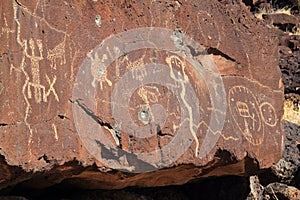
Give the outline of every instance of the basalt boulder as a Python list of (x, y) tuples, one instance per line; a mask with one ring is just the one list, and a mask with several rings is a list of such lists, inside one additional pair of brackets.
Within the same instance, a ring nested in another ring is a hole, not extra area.
[(79, 1), (36, 1), (14, 0), (2, 2), (0, 8), (1, 37), (0, 44), (0, 152), (1, 156), (0, 189), (22, 183), (28, 187), (44, 188), (61, 182), (89, 189), (97, 188), (112, 189), (134, 186), (158, 186), (185, 183), (195, 178), (226, 175), (246, 175), (271, 166), (280, 159), (285, 145), (285, 135), (280, 123), (283, 112), (283, 87), (278, 62), (278, 40), (273, 30), (264, 22), (257, 20), (243, 3), (235, 0), (171, 1), (100, 1), (95, 0)]

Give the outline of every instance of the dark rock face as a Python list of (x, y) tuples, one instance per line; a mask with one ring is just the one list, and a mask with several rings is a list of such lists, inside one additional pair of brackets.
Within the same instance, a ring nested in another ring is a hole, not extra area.
[(250, 186), (251, 190), (247, 199), (299, 199), (299, 147), (300, 114), (299, 109), (299, 101), (300, 103), (299, 92), (300, 86), (299, 79), (299, 26), (299, 1), (283, 1), (279, 0), (274, 2), (266, 1), (259, 1), (252, 5), (252, 9), (258, 12), (264, 9), (265, 14), (261, 15), (267, 21), (265, 22), (275, 27), (278, 34), (279, 44), (279, 65), (282, 72), (282, 76), (285, 90), (284, 115), (283, 127), (286, 133), (286, 143), (283, 157), (266, 172), (260, 173), (258, 177), (254, 176), (250, 178)]
[[(45, 188), (61, 182), (87, 189), (116, 189), (131, 186), (161, 186), (173, 184), (183, 184), (195, 178), (225, 175), (248, 175), (257, 165), (260, 169), (270, 167), (281, 158), (285, 142), (285, 135), (280, 123), (283, 112), (283, 88), (278, 62), (278, 40), (274, 31), (252, 15), (245, 5), (237, 1), (149, 1), (117, 2), (87, 1), (83, 2), (69, 1), (20, 1), (5, 1), (0, 8), (2, 29), (0, 71), (0, 137), (1, 169), (6, 172), (0, 175), (0, 190), (24, 181), (24, 187)], [(258, 163), (247, 162), (249, 156)]]
[(251, 193), (248, 195), (247, 200), (258, 199), (283, 199), (296, 200), (300, 198), (300, 192), (297, 188), (280, 183), (272, 183), (264, 187), (260, 184), (258, 179), (255, 175), (254, 177), (250, 177), (250, 183)]
[(292, 123), (286, 122), (284, 124), (284, 130), (285, 128), (287, 134), (286, 147), (282, 159), (272, 167), (273, 172), (277, 175), (282, 182), (289, 183), (295, 178), (294, 175), (297, 171), (300, 165), (300, 152), (298, 147), (299, 143), (300, 133), (300, 127), (297, 125)]
[[(299, 46), (299, 37), (295, 40), (291, 37), (287, 37), (288, 39), (288, 44), (280, 47), (281, 54), (280, 59), (280, 67), (282, 71), (283, 77), (283, 82), (285, 86), (285, 90), (287, 94), (288, 93), (300, 94), (300, 87), (299, 89), (300, 81), (300, 68), (299, 59), (300, 55)], [(294, 50), (294, 53), (291, 51)]]

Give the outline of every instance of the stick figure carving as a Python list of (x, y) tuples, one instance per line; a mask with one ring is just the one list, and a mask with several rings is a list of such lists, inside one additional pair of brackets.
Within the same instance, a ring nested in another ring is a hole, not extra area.
[(234, 86), (229, 90), (229, 94), (228, 98), (230, 110), (234, 121), (236, 125), (250, 143), (254, 145), (258, 145), (262, 143), (263, 137), (263, 133), (264, 135), (260, 114), (258, 111), (258, 103), (256, 99), (251, 90), (244, 86), (238, 85), (239, 86)]

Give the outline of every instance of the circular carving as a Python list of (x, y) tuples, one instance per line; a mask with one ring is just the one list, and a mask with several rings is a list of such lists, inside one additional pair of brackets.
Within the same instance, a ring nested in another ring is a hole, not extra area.
[(275, 127), (277, 123), (277, 117), (276, 112), (274, 108), (271, 104), (267, 102), (264, 102), (259, 106), (262, 117), (263, 122), (267, 125), (273, 127)]
[(235, 123), (239, 129), (250, 143), (254, 145), (258, 145), (262, 143), (263, 139), (263, 128), (261, 124), (261, 119), (260, 114), (258, 111), (258, 103), (254, 95), (249, 88), (241, 85), (237, 85), (239, 86), (234, 86), (230, 88), (228, 98), (230, 110)]

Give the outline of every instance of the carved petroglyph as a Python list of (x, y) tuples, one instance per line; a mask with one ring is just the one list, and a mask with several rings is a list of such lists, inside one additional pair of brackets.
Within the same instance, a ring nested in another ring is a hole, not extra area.
[(22, 72), (20, 68), (15, 66), (13, 66), (15, 65), (11, 63), (10, 66), (10, 75), (12, 75), (13, 70), (16, 72)]
[[(33, 98), (32, 97), (32, 88), (34, 92), (35, 101), (38, 103), (45, 102), (47, 102), (48, 97), (52, 92), (53, 96), (54, 94), (55, 100), (59, 102), (59, 98), (54, 87), (54, 85), (56, 81), (56, 76), (55, 74), (52, 80), (52, 82), (50, 79), (47, 74), (45, 76), (47, 81), (49, 85), (49, 88), (46, 92), (46, 87), (43, 85), (38, 82), (40, 81), (35, 82), (35, 81), (27, 83), (27, 94), (29, 99)], [(35, 80), (34, 78), (33, 80)], [(38, 78), (37, 80), (39, 80)]]
[(7, 39), (7, 47), (9, 44), (8, 45), (9, 40), (9, 35), (10, 33), (14, 33), (15, 31), (11, 29), (8, 25), (7, 20), (4, 12), (3, 15), (4, 23), (5, 27), (4, 25), (1, 29), (1, 34), (0, 34), (1, 36), (5, 34)]
[(52, 126), (54, 133), (54, 137), (57, 142), (59, 138), (58, 137), (57, 129), (55, 124), (53, 122)]
[(147, 85), (140, 87), (138, 90), (138, 94), (142, 99), (145, 103), (145, 104), (149, 106), (150, 103), (157, 103), (158, 101), (158, 97), (162, 96), (161, 95), (157, 87), (155, 86), (148, 86)]
[(94, 58), (91, 53), (88, 53), (87, 55), (91, 60), (91, 72), (93, 76), (92, 85), (95, 89), (96, 85), (96, 84), (98, 81), (101, 89), (102, 91), (103, 89), (103, 83), (105, 82), (110, 86), (112, 86), (112, 82), (107, 78), (107, 70), (103, 63), (108, 59), (107, 55), (105, 54), (103, 54), (101, 60), (99, 57), (97, 53), (95, 53)]
[[(57, 102), (59, 99), (54, 87), (56, 80), (56, 75), (51, 75), (51, 78), (46, 74), (41, 74), (40, 67), (41, 63), (44, 59), (43, 44), (41, 39), (31, 37), (22, 32), (23, 28), (20, 28), (26, 26), (27, 21), (26, 20), (21, 24), (19, 14), (22, 9), (23, 16), (21, 17), (29, 19), (35, 26), (37, 28), (40, 23), (43, 23), (47, 27), (57, 33), (61, 33), (65, 36), (64, 40), (56, 49), (51, 52), (55, 59), (53, 62), (53, 67), (58, 58), (61, 62), (65, 62), (65, 58), (60, 56), (63, 51), (60, 47), (65, 45), (66, 36), (70, 36), (64, 31), (60, 30), (49, 24), (47, 20), (45, 20), (44, 16), (38, 16), (34, 10), (33, 14), (25, 5), (20, 6), (16, 1), (13, 1), (14, 19), (15, 24), (16, 28), (14, 31), (4, 30), (11, 32), (16, 32), (16, 37), (17, 43), (21, 49), (21, 58), (20, 65), (18, 65), (11, 63), (10, 74), (14, 71), (19, 72), (23, 74), (25, 79), (22, 89), (22, 93), (26, 104), (25, 107), (25, 111), (24, 122), (28, 128), (30, 134), (28, 140), (28, 146), (29, 160), (33, 159), (31, 150), (33, 141), (33, 135), (34, 131), (32, 130), (31, 125), (28, 121), (29, 116), (31, 112), (31, 104), (30, 99), (34, 98), (35, 103), (48, 102), (48, 97), (52, 94)], [(44, 85), (44, 81), (48, 82), (49, 88)], [(39, 29), (31, 29), (32, 33)], [(36, 7), (37, 8), (39, 4), (38, 0)]]
[(56, 79), (56, 75), (55, 74), (52, 80), (52, 82), (46, 73), (46, 79), (49, 85), (49, 89), (47, 91), (45, 95), (46, 99), (47, 102), (47, 99), (51, 92), (52, 92), (52, 93), (54, 96), (57, 102), (58, 101), (59, 103), (59, 99), (55, 89), (54, 86), (55, 83), (57, 78)]
[[(178, 56), (174, 55), (171, 56), (166, 58), (166, 62), (170, 68), (170, 77), (175, 80), (175, 82), (179, 83), (181, 86), (181, 90), (180, 97), (186, 108), (187, 109), (189, 118), (188, 117), (189, 125), (189, 129), (192, 135), (195, 140), (196, 144), (195, 150), (195, 154), (196, 158), (198, 156), (199, 148), (199, 141), (196, 134), (194, 127), (193, 111), (192, 106), (189, 105), (185, 98), (186, 90), (185, 82), (186, 83), (188, 79), (188, 77), (185, 73), (185, 64)], [(183, 72), (183, 76), (178, 70), (177, 76), (175, 75), (174, 70), (175, 67)]]
[[(185, 73), (185, 63), (183, 63), (183, 62), (178, 56), (174, 55), (171, 56), (166, 58), (166, 62), (167, 62), (171, 70), (171, 77), (173, 77), (178, 81), (182, 82), (184, 77), (184, 79), (187, 83), (189, 80), (188, 76)], [(177, 73), (177, 75), (174, 74), (174, 72), (173, 68), (176, 68), (183, 71), (183, 77), (182, 75), (179, 70)]]
[[(14, 2), (13, 9), (14, 7), (14, 19), (16, 23), (17, 27), (17, 41), (19, 45), (23, 48), (23, 57), (21, 63), (19, 67), (12, 64), (10, 69), (19, 69), (24, 74), (26, 79), (23, 88), (23, 95), (25, 99), (28, 104), (26, 114), (29, 110), (30, 106), (28, 99), (34, 98), (36, 103), (46, 102), (50, 94), (53, 94), (56, 100), (56, 101), (60, 101), (54, 87), (56, 80), (56, 74), (53, 77), (51, 81), (46, 73), (45, 78), (49, 85), (49, 89), (46, 89), (45, 85), (41, 83), (40, 68), (40, 61), (44, 60), (43, 53), (43, 44), (41, 39), (28, 38), (30, 39), (21, 38), (21, 26), (20, 22), (18, 18), (18, 10), (20, 7)], [(60, 56), (64, 55), (64, 50), (66, 38), (66, 34), (64, 33), (65, 36), (63, 41), (55, 48), (51, 51), (50, 49), (50, 58), (54, 59), (51, 65), (56, 66), (56, 59), (62, 58), (61, 62), (65, 62), (65, 58)], [(25, 6), (21, 9), (35, 20), (39, 20), (45, 22), (49, 27), (49, 28), (57, 31), (62, 33), (62, 31), (56, 29), (49, 24), (42, 18), (38, 16), (34, 13), (31, 13)], [(29, 71), (25, 68), (30, 68), (31, 75), (27, 72)], [(37, 27), (37, 22), (35, 22), (35, 23)], [(27, 61), (28, 58), (29, 64)]]
[[(41, 94), (44, 93), (45, 93), (45, 88), (44, 86), (40, 84), (40, 77), (39, 62), (44, 59), (42, 55), (43, 51), (42, 41), (40, 40), (35, 41), (37, 42), (37, 43), (39, 54), (36, 55), (35, 52), (35, 43), (33, 39), (31, 38), (29, 41), (29, 46), (31, 50), (31, 55), (26, 51), (25, 53), (26, 57), (30, 59), (31, 63), (31, 66), (32, 80), (27, 83), (28, 97), (29, 99), (32, 98), (31, 90), (31, 86), (34, 90), (34, 96), (37, 103), (39, 103), (42, 101), (42, 97), (45, 102), (45, 96)], [(25, 41), (25, 50), (27, 50), (27, 40), (23, 40)]]
[(131, 69), (132, 75), (133, 73), (133, 78), (142, 82), (144, 77), (148, 76), (147, 75), (146, 69), (145, 69), (143, 65), (139, 66), (135, 68), (134, 67), (132, 71)]
[[(13, 6), (14, 10), (14, 18), (17, 28), (17, 41), (19, 45), (23, 48), (23, 55), (20, 66), (20, 69), (24, 75), (26, 79), (22, 89), (22, 91), (26, 105), (24, 120), (24, 122), (26, 125), (30, 133), (28, 141), (28, 148), (30, 159), (32, 155), (31, 148), (31, 146), (33, 134), (33, 131), (30, 124), (27, 122), (29, 112), (31, 107), (28, 99), (25, 93), (26, 89), (27, 86), (29, 81), (29, 77), (27, 72), (25, 69), (25, 60), (27, 52), (27, 41), (23, 41), (21, 40), (20, 31), (21, 33), (20, 23), (18, 17), (18, 10), (19, 8), (16, 2), (15, 1)], [(16, 69), (17, 68), (12, 65), (13, 68)]]
[(49, 59), (51, 63), (51, 68), (56, 69), (57, 65), (57, 62), (60, 61), (60, 65), (66, 64), (65, 51), (66, 39), (66, 35), (65, 35), (62, 42), (57, 45), (54, 49), (50, 49), (48, 52), (47, 57), (48, 61)]
[(216, 131), (212, 130), (210, 126), (204, 121), (202, 121), (195, 127), (198, 129), (202, 126), (206, 127), (204, 128), (206, 129), (215, 135), (219, 134), (223, 139), (227, 141), (228, 140), (232, 140), (236, 141), (240, 139), (238, 137), (228, 136), (224, 135), (221, 131)]
[[(222, 78), (225, 84), (226, 84), (228, 89), (227, 98), (230, 114), (231, 121), (230, 122), (236, 129), (250, 144), (255, 145), (262, 145), (263, 140), (271, 137), (266, 133), (278, 133), (278, 127), (280, 119), (278, 118), (278, 114), (275, 108), (276, 108), (277, 104), (275, 100), (281, 92), (277, 90), (264, 85), (255, 80), (249, 79), (245, 77), (230, 76)], [(277, 137), (275, 136), (270, 136), (273, 137)], [(234, 83), (238, 83), (237, 85)]]
[[(31, 39), (33, 38), (29, 39), (29, 46), (31, 53), (31, 54), (26, 51), (25, 52), (25, 56), (30, 59), (32, 79), (27, 82), (27, 94), (28, 99), (30, 99), (34, 96), (36, 102), (39, 103), (43, 102), (47, 102), (47, 99), (51, 92), (52, 92), (55, 97), (56, 101), (60, 101), (59, 100), (58, 96), (54, 88), (54, 85), (56, 81), (56, 74), (51, 82), (47, 74), (45, 75), (46, 79), (49, 84), (49, 88), (46, 92), (46, 88), (40, 81), (40, 66), (39, 62), (44, 59), (42, 55), (43, 55), (43, 48), (42, 41), (38, 39), (36, 41), (36, 45), (33, 39)], [(27, 50), (27, 40), (23, 40), (26, 42), (24, 42), (25, 50)], [(38, 54), (34, 53), (36, 52), (35, 44), (38, 48)], [(33, 95), (32, 94), (32, 89), (33, 90)]]
[[(29, 120), (30, 116), (36, 116), (36, 109), (32, 110), (32, 103), (40, 103), (49, 101), (49, 97), (53, 96), (56, 101), (60, 101), (55, 89), (55, 84), (57, 79), (56, 75), (50, 73), (46, 74), (43, 70), (47, 69), (46, 67), (40, 68), (46, 65), (45, 59), (46, 57), (44, 40), (39, 37), (40, 31), (46, 29), (51, 30), (51, 35), (49, 37), (59, 34), (63, 34), (63, 41), (59, 44), (51, 51), (48, 52), (48, 59), (50, 59), (52, 69), (56, 68), (59, 64), (66, 63), (66, 59), (64, 54), (64, 50), (66, 42), (66, 37), (70, 37), (65, 31), (57, 29), (56, 26), (52, 26), (45, 18), (44, 11), (40, 17), (36, 11), (39, 6), (43, 9), (43, 3), (40, 4), (40, 0), (39, 0), (36, 5), (34, 12), (22, 4), (22, 6), (16, 1), (12, 1), (13, 6), (14, 24), (12, 24), (6, 20), (5, 12), (3, 13), (4, 19), (4, 25), (0, 31), (0, 37), (7, 37), (7, 45), (15, 40), (11, 38), (12, 33), (16, 33), (14, 37), (16, 41), (15, 47), (17, 52), (18, 59), (12, 60), (10, 64), (10, 76), (14, 72), (18, 73), (17, 76), (22, 75), (22, 78), (17, 79), (24, 81), (21, 91), (25, 103), (24, 120), (23, 120), (29, 132), (27, 148), (28, 146), (28, 155), (25, 156), (28, 158), (28, 164), (35, 160), (32, 150), (34, 144), (33, 140), (35, 139), (34, 133), (35, 133)], [(55, 134), (55, 140), (58, 139), (56, 126), (53, 124), (53, 130)], [(39, 112), (45, 112), (38, 108)], [(30, 26), (30, 31), (27, 30)], [(39, 139), (37, 145), (39, 144)]]
[(138, 80), (142, 82), (143, 78), (147, 76), (147, 74), (146, 70), (144, 66), (144, 61), (145, 55), (141, 56), (142, 57), (138, 59), (133, 61), (130, 60), (127, 55), (126, 55), (119, 61), (123, 63), (126, 62), (126, 69), (132, 73), (132, 77), (136, 80)]
[(271, 104), (268, 102), (263, 102), (259, 107), (259, 109), (261, 113), (262, 119), (265, 124), (272, 127), (275, 127), (277, 124), (278, 119), (276, 113), (275, 109), (272, 104)]
[(263, 130), (260, 114), (258, 111), (258, 103), (253, 93), (246, 87), (242, 85), (237, 85), (230, 88), (228, 98), (229, 105), (230, 109), (233, 119), (237, 126), (249, 142), (254, 145), (258, 145), (262, 143), (264, 131)]

